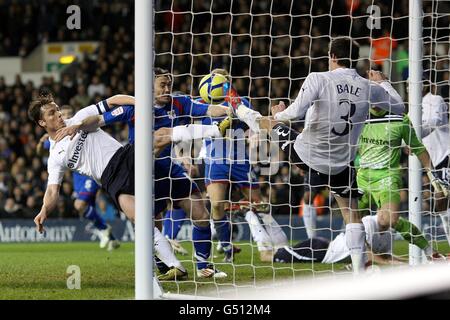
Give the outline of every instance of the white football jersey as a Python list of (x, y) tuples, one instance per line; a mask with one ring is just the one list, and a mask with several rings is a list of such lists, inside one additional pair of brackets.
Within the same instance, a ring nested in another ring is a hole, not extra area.
[[(80, 131), (71, 141), (69, 136), (58, 142), (56, 142), (50, 139), (50, 153), (48, 163), (48, 184), (61, 184), (65, 171), (68, 169), (90, 177), (100, 184), (101, 176), (111, 158), (122, 145), (108, 134), (98, 128), (95, 132)], [(67, 126), (75, 124), (92, 115), (98, 115), (108, 111), (106, 103), (101, 103), (86, 107), (76, 113), (74, 117), (64, 120)]]
[(447, 109), (447, 105), (441, 96), (428, 93), (423, 97), (422, 104), (422, 141), (430, 155), (433, 165), (436, 166), (441, 163), (450, 152), (450, 144), (449, 123)]
[[(392, 249), (393, 235), (396, 232), (391, 229), (390, 231), (380, 232), (377, 221), (377, 215), (365, 216), (362, 220), (366, 234), (366, 241), (371, 246), (373, 253), (384, 254), (392, 254)], [(335, 263), (344, 261), (350, 257), (350, 251), (347, 247), (345, 233), (341, 233), (332, 241), (331, 241), (322, 263)]]
[(358, 75), (355, 69), (339, 68), (332, 71), (312, 73), (306, 78), (295, 101), (283, 111), (275, 115), (275, 119), (284, 121), (302, 118), (306, 115), (304, 129), (297, 137), (294, 148), (302, 161), (310, 167), (319, 172), (329, 175), (335, 175), (343, 171), (355, 157), (359, 137), (368, 114), (370, 105), (376, 106), (397, 114), (403, 113), (404, 105), (400, 96), (387, 81), (378, 84), (370, 81)]

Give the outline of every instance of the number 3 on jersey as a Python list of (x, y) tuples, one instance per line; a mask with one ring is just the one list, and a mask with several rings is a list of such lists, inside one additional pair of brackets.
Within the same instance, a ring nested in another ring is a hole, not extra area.
[(349, 100), (347, 99), (341, 99), (339, 102), (339, 106), (343, 109), (339, 109), (343, 112), (345, 111), (345, 114), (339, 117), (345, 121), (345, 128), (340, 132), (339, 133), (334, 126), (331, 131), (334, 135), (343, 136), (348, 134), (352, 128), (353, 124), (350, 118), (353, 116), (356, 110), (356, 105)]

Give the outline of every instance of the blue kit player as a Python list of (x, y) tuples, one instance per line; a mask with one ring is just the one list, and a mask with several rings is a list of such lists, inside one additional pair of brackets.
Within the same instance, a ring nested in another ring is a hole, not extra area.
[[(210, 135), (209, 130), (214, 130), (216, 136), (220, 136), (217, 126), (209, 126), (203, 131), (194, 125), (178, 126), (182, 123), (190, 122), (192, 118), (200, 117), (226, 115), (227, 108), (220, 106), (210, 106), (206, 104), (197, 103), (187, 96), (171, 96), (171, 89), (172, 82), (169, 72), (160, 68), (155, 68), (154, 93), (155, 97), (154, 112), (155, 148), (156, 159), (154, 167), (155, 183), (155, 206), (154, 211), (157, 216), (166, 210), (168, 201), (172, 201), (187, 212), (193, 221), (193, 239), (197, 264), (197, 276), (201, 278), (213, 277), (217, 278), (226, 277), (225, 273), (215, 269), (213, 265), (208, 262), (211, 250), (211, 231), (209, 221), (210, 217), (198, 188), (196, 184), (188, 176), (184, 168), (172, 161), (172, 148), (167, 142), (179, 142)], [(134, 135), (134, 108), (123, 106), (102, 115), (105, 124), (115, 121), (129, 122), (130, 136)]]
[[(74, 192), (73, 195), (75, 199), (74, 206), (80, 216), (87, 219), (93, 223), (95, 234), (100, 238), (100, 248), (105, 248), (109, 251), (120, 247), (120, 242), (116, 239), (112, 233), (111, 228), (99, 214), (96, 209), (96, 195), (99, 188), (98, 184), (92, 179), (73, 171), (72, 175)], [(40, 140), (37, 146), (38, 155), (43, 155), (43, 150), (49, 150), (50, 144), (47, 133)], [(65, 105), (60, 108), (63, 119), (68, 119), (74, 116), (73, 107)]]
[[(237, 122), (230, 127), (233, 129), (231, 139), (204, 139), (204, 146), (206, 150), (205, 164), (204, 169), (205, 183), (211, 203), (211, 214), (213, 218), (215, 229), (223, 251), (225, 255), (224, 262), (233, 262), (233, 253), (237, 253), (241, 251), (237, 246), (233, 246), (231, 242), (231, 224), (228, 217), (225, 212), (225, 205), (229, 200), (229, 187), (237, 187), (242, 193), (245, 199), (253, 203), (259, 203), (262, 197), (250, 164), (244, 134), (248, 127), (244, 124)], [(235, 92), (234, 89), (230, 86), (231, 80), (227, 71), (223, 69), (216, 69), (211, 72), (212, 77), (217, 74), (223, 76), (228, 80), (225, 85)], [(223, 123), (225, 116), (220, 117), (208, 117), (202, 119), (202, 124), (207, 125)], [(248, 108), (252, 108), (250, 103), (246, 98), (241, 98), (242, 103)], [(228, 106), (228, 102), (223, 102), (223, 106)], [(256, 213), (251, 211), (248, 215)]]

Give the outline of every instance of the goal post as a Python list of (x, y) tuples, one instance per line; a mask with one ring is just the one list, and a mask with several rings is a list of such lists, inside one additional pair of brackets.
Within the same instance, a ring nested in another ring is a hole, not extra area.
[[(409, 98), (409, 113), (410, 119), (419, 138), (421, 136), (422, 128), (422, 72), (423, 55), (422, 48), (423, 44), (422, 33), (422, 21), (423, 17), (422, 0), (411, 0), (409, 3), (409, 25), (410, 31), (409, 46), (410, 50), (409, 61), (409, 88), (408, 92)], [(417, 157), (410, 155), (409, 160), (409, 220), (421, 229), (422, 223), (422, 175), (421, 173), (422, 167)], [(417, 265), (421, 263), (421, 250), (416, 246), (409, 244), (409, 263), (412, 265)]]
[(153, 1), (143, 0), (135, 0), (135, 69), (136, 111), (135, 168), (135, 261), (135, 299), (140, 300), (154, 299), (153, 258), (153, 184), (152, 178), (153, 168), (153, 112), (152, 108), (153, 102), (153, 23)]

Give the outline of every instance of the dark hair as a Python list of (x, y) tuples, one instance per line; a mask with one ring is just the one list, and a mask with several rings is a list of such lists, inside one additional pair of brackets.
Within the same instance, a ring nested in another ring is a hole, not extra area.
[(167, 70), (159, 67), (155, 67), (154, 70), (155, 78), (161, 76), (166, 76), (171, 79), (171, 75), (168, 70)]
[(41, 112), (41, 108), (49, 104), (55, 102), (51, 93), (43, 93), (45, 94), (40, 94), (38, 98), (30, 103), (28, 110), (28, 114), (29, 118), (37, 124), (39, 125), (39, 120), (41, 120), (42, 113)]
[(330, 47), (329, 53), (331, 58), (334, 55), (337, 60), (337, 63), (342, 66), (349, 68), (353, 68), (356, 67), (357, 61), (359, 58), (359, 44), (348, 37), (342, 37), (331, 40)]

